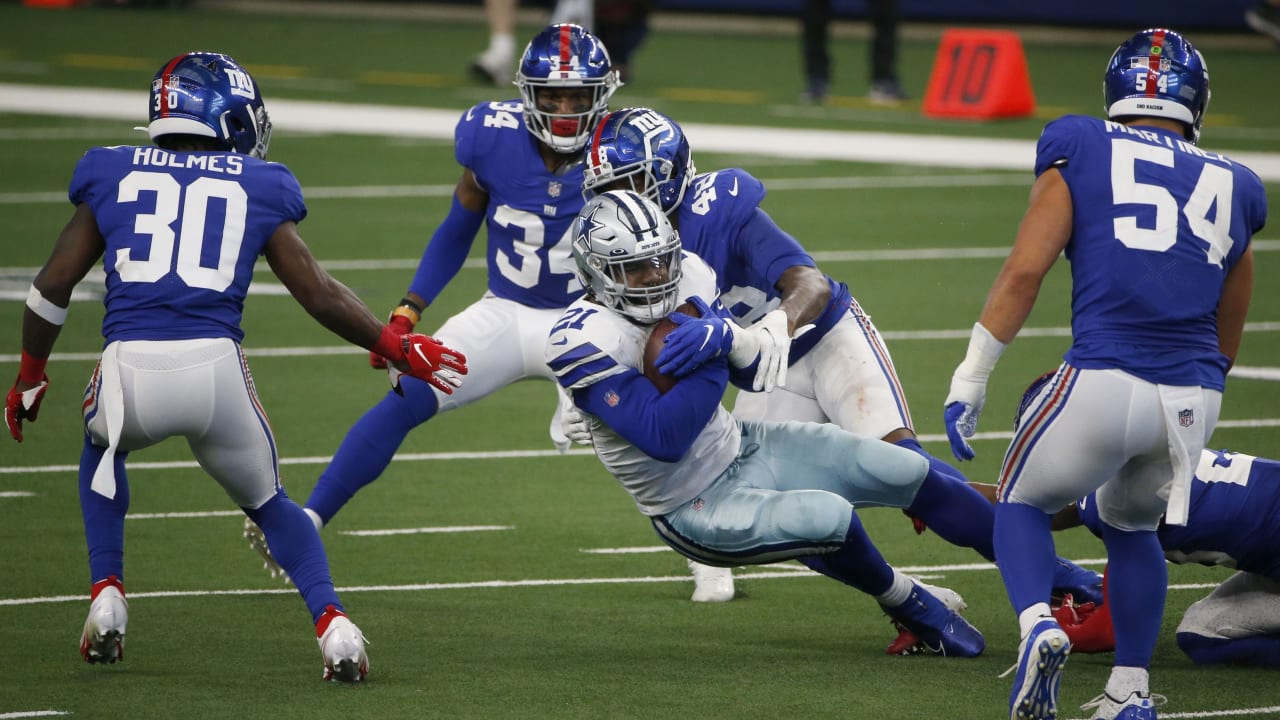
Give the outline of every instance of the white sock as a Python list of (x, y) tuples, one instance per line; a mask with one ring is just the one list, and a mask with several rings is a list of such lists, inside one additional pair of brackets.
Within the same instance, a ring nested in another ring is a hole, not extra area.
[(1124, 666), (1114, 666), (1106, 686), (1106, 694), (1114, 699), (1122, 701), (1128, 698), (1135, 691), (1144, 696), (1149, 695), (1149, 674), (1147, 669), (1138, 667)]
[(491, 36), (489, 46), (485, 54), (500, 59), (509, 59), (514, 57), (515, 47), (515, 42), (514, 35), (508, 34), (495, 34)]
[(308, 515), (317, 531), (320, 531), (323, 526), (323, 521), (315, 511), (309, 508), (304, 508), (304, 512)]
[(1026, 638), (1037, 623), (1046, 619), (1053, 619), (1048, 603), (1041, 602), (1032, 605), (1022, 612), (1019, 616), (1019, 621), (1021, 632), (1021, 637)]
[(876, 596), (877, 602), (886, 607), (895, 607), (904, 603), (915, 587), (911, 578), (893, 568), (893, 580), (889, 588), (883, 594)]

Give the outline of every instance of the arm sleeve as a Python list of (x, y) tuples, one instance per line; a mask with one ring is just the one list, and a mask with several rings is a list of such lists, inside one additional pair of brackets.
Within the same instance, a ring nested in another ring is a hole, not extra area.
[(796, 239), (780, 228), (764, 210), (757, 208), (747, 218), (737, 235), (739, 256), (753, 266), (756, 272), (763, 276), (769, 288), (775, 287), (782, 274), (792, 266), (816, 267), (816, 263)]
[[(650, 457), (666, 462), (676, 462), (686, 454), (714, 414), (723, 396), (728, 376), (727, 363), (722, 359), (704, 364), (690, 375), (680, 380), (666, 394), (659, 394), (656, 387), (636, 370), (632, 369), (574, 392), (575, 403), (581, 408), (600, 418), (617, 433)], [(626, 398), (626, 402), (618, 402), (618, 398)]]
[(484, 213), (471, 211), (461, 206), (455, 194), (449, 213), (434, 233), (425, 250), (409, 289), (430, 304), (461, 268), (467, 256), (484, 217)]

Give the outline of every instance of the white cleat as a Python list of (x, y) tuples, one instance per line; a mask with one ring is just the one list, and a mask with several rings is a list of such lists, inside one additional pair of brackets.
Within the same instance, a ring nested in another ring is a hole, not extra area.
[(327, 681), (342, 682), (362, 682), (369, 672), (369, 660), (364, 646), (366, 641), (361, 631), (345, 614), (337, 610), (331, 604), (316, 624), (318, 642), (324, 661), (323, 679)]
[(123, 649), (127, 624), (127, 605), (122, 586), (115, 575), (94, 584), (92, 602), (82, 633), (80, 652), (85, 661), (91, 663), (113, 663), (123, 660)]
[(243, 536), (248, 542), (250, 546), (263, 560), (263, 567), (273, 579), (282, 579), (285, 584), (291, 584), (291, 579), (282, 567), (276, 562), (269, 549), (268, 543), (262, 530), (256, 523), (246, 516), (244, 522)]
[(731, 569), (705, 565), (691, 560), (687, 560), (688, 566), (693, 576), (695, 583), (695, 589), (691, 598), (692, 602), (726, 602), (732, 600), (735, 596), (734, 582)]

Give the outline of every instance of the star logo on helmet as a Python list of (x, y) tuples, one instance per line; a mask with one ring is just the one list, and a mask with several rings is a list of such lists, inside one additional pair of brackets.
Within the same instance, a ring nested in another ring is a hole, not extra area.
[(603, 205), (596, 205), (583, 220), (585, 226), (585, 234), (589, 236), (593, 234), (598, 230), (603, 230), (608, 227), (602, 222), (596, 219), (596, 215), (602, 210)]

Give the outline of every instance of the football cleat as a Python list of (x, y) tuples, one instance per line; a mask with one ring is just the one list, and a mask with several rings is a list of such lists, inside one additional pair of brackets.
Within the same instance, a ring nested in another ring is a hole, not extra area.
[(1054, 619), (1046, 618), (1037, 623), (1022, 640), (1019, 647), (1019, 657), (1010, 700), (1010, 720), (1054, 720), (1057, 716), (1057, 698), (1064, 666), (1071, 649), (1071, 645), (1067, 635)]
[(917, 652), (956, 657), (974, 657), (982, 653), (985, 648), (985, 640), (979, 631), (937, 597), (923, 587), (920, 583), (913, 581), (913, 589), (907, 600), (898, 606), (881, 608), (898, 624), (913, 633), (922, 647)]
[(1142, 694), (1136, 691), (1123, 700), (1117, 700), (1105, 693), (1097, 697), (1081, 706), (1081, 710), (1094, 710), (1090, 720), (1156, 720), (1157, 716), (1155, 709), (1157, 704), (1163, 704), (1165, 700), (1164, 696), (1152, 694)]
[(94, 583), (91, 595), (91, 605), (83, 630), (80, 645), (81, 656), (87, 663), (113, 663), (123, 660), (123, 649), (127, 624), (127, 605), (122, 584), (116, 575)]
[[(885, 654), (905, 656), (926, 653), (928, 649), (912, 631), (898, 621), (891, 618), (890, 622), (899, 633), (897, 638), (886, 647)], [(959, 593), (951, 589), (932, 585), (916, 580), (916, 584), (922, 587), (928, 592), (943, 602), (946, 607), (953, 612), (959, 613), (968, 608), (967, 604)]]
[(324, 661), (323, 679), (327, 681), (342, 682), (359, 682), (365, 679), (369, 670), (369, 661), (364, 646), (366, 641), (361, 631), (344, 613), (329, 605), (316, 624), (317, 639)]
[(732, 600), (735, 595), (734, 583), (731, 569), (704, 565), (691, 560), (687, 560), (688, 566), (693, 575), (695, 583), (695, 589), (691, 598), (692, 602), (726, 602)]
[(475, 78), (483, 82), (499, 87), (505, 87), (513, 82), (514, 58), (509, 54), (505, 55), (489, 49), (474, 58), (469, 67), (470, 71)]
[(243, 537), (248, 541), (250, 546), (263, 560), (263, 567), (273, 579), (282, 579), (284, 583), (291, 584), (291, 579), (287, 573), (276, 561), (271, 553), (263, 531), (253, 520), (246, 516), (244, 522)]

